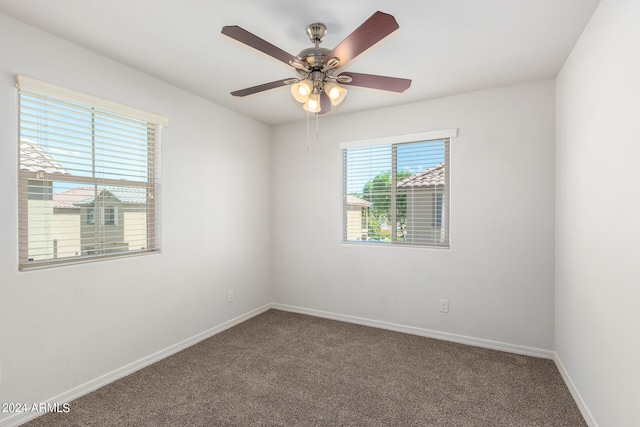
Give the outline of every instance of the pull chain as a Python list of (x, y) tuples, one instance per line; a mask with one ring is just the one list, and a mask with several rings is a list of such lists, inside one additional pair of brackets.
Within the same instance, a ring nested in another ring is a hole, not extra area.
[[(310, 152), (310, 121), (309, 117), (310, 113), (308, 112), (307, 111), (306, 118), (306, 136), (307, 144), (306, 149), (308, 155)], [(315, 115), (316, 123), (316, 142), (320, 141), (319, 140), (319, 114), (317, 113), (312, 113)]]
[(307, 148), (306, 146), (307, 151), (307, 155), (309, 154), (310, 150), (310, 145), (309, 138), (310, 140), (309, 133), (309, 112), (307, 112), (306, 115), (306, 130)]

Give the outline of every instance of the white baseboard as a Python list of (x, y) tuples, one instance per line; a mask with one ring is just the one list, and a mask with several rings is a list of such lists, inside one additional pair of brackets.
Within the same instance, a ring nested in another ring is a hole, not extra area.
[[(98, 389), (104, 386), (150, 365), (174, 354), (258, 315), (272, 308), (272, 304), (267, 304), (198, 334), (115, 370), (47, 400), (43, 403), (54, 405), (57, 404), (61, 407), (62, 405)], [(28, 412), (17, 413), (0, 421), (0, 427), (15, 427), (44, 414), (36, 412), (32, 413)]]
[(553, 351), (495, 341), (426, 329), (363, 318), (352, 316), (304, 308), (275, 303), (270, 306), (275, 309), (303, 314), (367, 326), (442, 340), (507, 352), (529, 356), (554, 360), (554, 353)]
[(588, 408), (582, 397), (572, 380), (560, 358), (557, 353), (554, 352), (554, 361), (561, 375), (571, 394), (588, 426), (591, 427), (598, 427), (598, 425)]

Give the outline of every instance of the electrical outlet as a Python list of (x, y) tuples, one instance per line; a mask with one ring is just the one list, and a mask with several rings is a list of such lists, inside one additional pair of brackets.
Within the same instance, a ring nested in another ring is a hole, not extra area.
[(229, 303), (234, 301), (234, 291), (232, 290), (228, 290), (227, 297), (227, 302), (229, 302)]
[(439, 302), (440, 312), (447, 313), (449, 312), (449, 300), (447, 299), (440, 299)]

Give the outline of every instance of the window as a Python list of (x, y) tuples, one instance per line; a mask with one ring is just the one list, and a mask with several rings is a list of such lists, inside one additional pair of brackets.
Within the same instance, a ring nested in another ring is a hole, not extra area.
[(116, 206), (108, 206), (104, 208), (104, 225), (116, 225), (117, 223), (117, 219)]
[(371, 141), (355, 141), (341, 144), (343, 164), (343, 241), (449, 248), (449, 183), (450, 157), (449, 150), (450, 138), (457, 136), (457, 129), (447, 130), (395, 137)]
[(86, 224), (90, 225), (94, 225), (95, 223), (95, 209), (93, 208), (87, 208), (86, 215)]
[(159, 134), (161, 126), (169, 125), (166, 118), (18, 75), (19, 99), (19, 266), (22, 270), (109, 258), (159, 252), (158, 209), (159, 161)]

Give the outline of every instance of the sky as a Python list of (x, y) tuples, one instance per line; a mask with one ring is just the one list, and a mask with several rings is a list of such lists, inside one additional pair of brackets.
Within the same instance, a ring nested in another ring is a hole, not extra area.
[[(391, 144), (366, 147), (360, 147), (346, 149), (346, 164), (347, 194), (360, 194), (365, 184), (370, 181), (380, 172), (391, 171), (392, 167), (392, 158), (393, 148)], [(425, 141), (396, 144), (397, 171), (407, 171), (416, 174), (445, 161), (445, 140), (438, 140), (434, 141)]]

